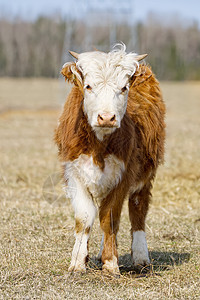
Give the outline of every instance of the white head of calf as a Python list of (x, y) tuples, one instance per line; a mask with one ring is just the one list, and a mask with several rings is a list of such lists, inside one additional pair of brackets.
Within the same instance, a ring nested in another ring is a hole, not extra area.
[[(130, 79), (135, 72), (139, 61), (146, 57), (146, 54), (142, 55), (138, 55), (134, 53), (125, 53), (126, 48), (125, 45), (121, 45), (120, 49), (116, 49), (108, 53), (97, 51), (89, 52), (78, 54), (74, 52), (70, 52), (77, 60), (76, 64), (72, 64), (68, 63), (63, 66), (63, 70), (70, 67), (71, 71), (78, 81), (78, 85), (81, 85), (84, 93), (84, 100), (83, 104), (84, 112), (87, 117), (88, 121), (99, 140), (103, 140), (104, 136), (110, 134), (115, 131), (115, 129), (120, 127), (121, 120), (122, 120), (126, 110)], [(64, 72), (62, 71), (63, 75), (66, 76)]]

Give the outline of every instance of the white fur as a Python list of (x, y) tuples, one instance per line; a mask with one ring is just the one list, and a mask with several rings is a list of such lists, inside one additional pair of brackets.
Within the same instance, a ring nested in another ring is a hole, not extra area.
[[(69, 271), (85, 271), (85, 259), (88, 253), (87, 246), (87, 242), (90, 235), (85, 233), (85, 229), (88, 227), (92, 228), (93, 223), (96, 215), (96, 208), (90, 195), (87, 190), (81, 182), (75, 177), (68, 177), (68, 188), (71, 194), (72, 205), (73, 205), (75, 212), (75, 218), (79, 220), (82, 223), (83, 231), (75, 234), (76, 240), (73, 250), (72, 255)], [(76, 194), (73, 193), (71, 187), (76, 188)]]
[(66, 163), (65, 174), (65, 179), (72, 178), (78, 178), (78, 179), (89, 193), (92, 195), (93, 199), (97, 200), (101, 200), (106, 197), (113, 187), (117, 185), (121, 179), (123, 173), (125, 169), (124, 162), (120, 160), (114, 155), (109, 155), (105, 159), (105, 167), (103, 171), (98, 167), (100, 166), (95, 165), (93, 161), (93, 157), (88, 155), (82, 154), (75, 160), (71, 162)]
[[(120, 89), (124, 86), (122, 85), (118, 90), (118, 88), (105, 83), (99, 91), (99, 86), (93, 88), (92, 91), (85, 91), (84, 104), (84, 111), (88, 118), (88, 120), (91, 126), (96, 133), (98, 138), (102, 135), (111, 134), (115, 129), (120, 127), (120, 123), (125, 113), (127, 105), (127, 98), (128, 94), (127, 92), (124, 94), (120, 93)], [(98, 114), (108, 113), (116, 116), (116, 122), (115, 127), (111, 128), (106, 128), (99, 127), (98, 120)]]
[(145, 232), (143, 231), (136, 231), (134, 232), (133, 233), (132, 252), (132, 257), (134, 265), (148, 265), (150, 262), (149, 258), (147, 245)]
[[(68, 186), (70, 189), (70, 193), (72, 190), (71, 199), (72, 203), (75, 213), (75, 217), (83, 221), (85, 227), (91, 226), (92, 225), (96, 215), (96, 208), (93, 201), (91, 196), (84, 185), (79, 180), (79, 179), (74, 176), (70, 176), (68, 180)], [(74, 189), (76, 189), (76, 193), (74, 193)], [(73, 187), (73, 189), (70, 188)]]
[(103, 141), (103, 140), (105, 136), (110, 134), (116, 130), (116, 127), (110, 128), (99, 127), (95, 127), (94, 129), (96, 136), (98, 139), (98, 140)]
[(80, 234), (76, 234), (76, 239), (74, 247), (72, 253), (71, 261), (69, 269), (70, 273), (72, 271), (76, 271), (85, 272), (86, 270), (85, 259), (87, 256), (88, 252), (87, 247), (87, 243), (89, 236), (88, 234), (78, 233)]
[[(107, 53), (96, 51), (83, 53), (78, 56), (77, 66), (82, 73), (84, 78), (84, 86), (90, 85), (91, 89), (87, 90), (85, 87), (84, 98), (84, 111), (88, 118), (89, 122), (96, 134), (99, 140), (103, 140), (104, 136), (112, 133), (115, 129), (119, 127), (126, 110), (129, 84), (129, 79), (135, 72), (138, 65), (135, 53), (125, 53), (126, 48), (125, 45), (121, 45), (121, 49), (115, 50)], [(103, 114), (104, 113), (108, 113), (116, 116), (116, 123), (114, 128), (100, 128), (97, 119), (99, 114)], [(127, 87), (127, 91), (122, 93), (121, 89), (125, 86)]]

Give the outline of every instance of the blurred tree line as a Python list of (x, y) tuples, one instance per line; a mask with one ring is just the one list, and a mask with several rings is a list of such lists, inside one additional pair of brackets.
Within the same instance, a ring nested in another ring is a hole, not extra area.
[[(91, 44), (101, 50), (107, 51), (110, 50), (110, 35), (111, 29), (109, 24), (97, 24), (90, 27), (82, 21), (66, 21), (60, 17), (55, 18), (51, 17), (39, 17), (37, 20), (30, 22), (19, 20), (10, 21), (2, 18), (0, 20), (0, 76), (27, 77), (57, 77), (63, 62), (64, 52), (70, 49), (79, 52), (89, 50), (93, 50)], [(128, 47), (128, 51), (134, 51), (140, 53), (148, 53), (149, 55), (147, 60), (160, 80), (200, 80), (200, 31), (197, 23), (187, 26), (181, 22), (172, 22), (172, 24), (163, 25), (160, 19), (153, 18), (149, 18), (143, 23), (138, 23), (133, 27), (127, 24), (118, 24), (114, 27), (116, 40), (125, 42)]]

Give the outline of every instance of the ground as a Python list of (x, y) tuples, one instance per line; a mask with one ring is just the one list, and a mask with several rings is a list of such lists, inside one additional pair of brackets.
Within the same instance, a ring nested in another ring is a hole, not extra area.
[(95, 257), (98, 253), (101, 237), (98, 219), (95, 223), (90, 240), (90, 261), (86, 275), (70, 275), (67, 270), (69, 265), (74, 241), (73, 230), (74, 223), (73, 212), (70, 201), (65, 198), (59, 174), (60, 167), (57, 157), (57, 150), (52, 140), (53, 134), (64, 98), (69, 87), (63, 85), (60, 80), (32, 79), (0, 79), (0, 86), (0, 241), (0, 299), (200, 299), (200, 203), (200, 82), (162, 83), (161, 85), (167, 107), (167, 132), (165, 164), (159, 170), (154, 184), (153, 197), (147, 220), (147, 239), (151, 260), (151, 272), (146, 274), (145, 270), (140, 274), (132, 268), (130, 254), (130, 228), (126, 202), (123, 209), (118, 240), (119, 260), (121, 274), (120, 278), (103, 275)]

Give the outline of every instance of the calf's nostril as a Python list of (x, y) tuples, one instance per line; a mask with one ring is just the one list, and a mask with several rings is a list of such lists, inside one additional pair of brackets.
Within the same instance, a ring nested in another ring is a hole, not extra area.
[(109, 120), (111, 121), (115, 121), (115, 115)]

